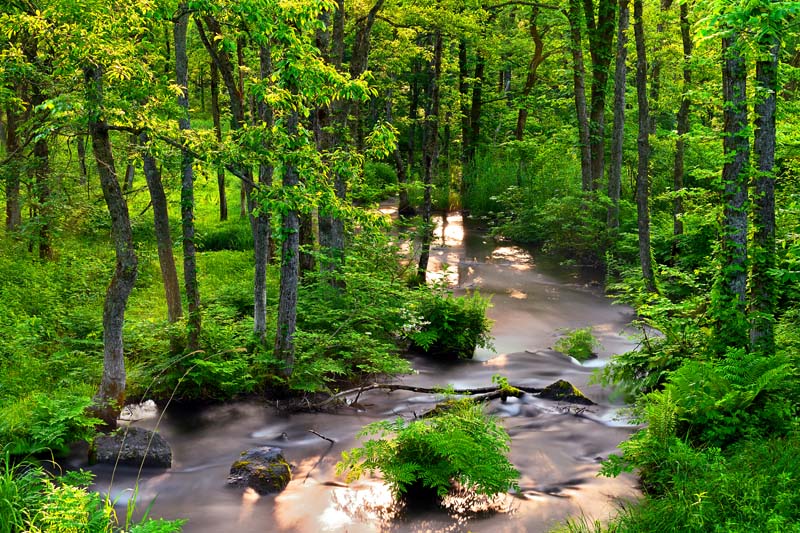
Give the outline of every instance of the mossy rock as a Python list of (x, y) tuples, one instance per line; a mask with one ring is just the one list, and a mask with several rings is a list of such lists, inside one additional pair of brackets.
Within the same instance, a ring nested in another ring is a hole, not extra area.
[(281, 448), (265, 447), (259, 447), (242, 452), (239, 459), (232, 464), (227, 482), (230, 485), (238, 487), (250, 487), (260, 494), (266, 494), (282, 491), (291, 480), (291, 468), (283, 456)]
[(544, 388), (539, 394), (540, 398), (556, 401), (560, 401), (586, 405), (595, 405), (595, 403), (584, 395), (579, 389), (570, 383), (564, 380), (559, 380)]

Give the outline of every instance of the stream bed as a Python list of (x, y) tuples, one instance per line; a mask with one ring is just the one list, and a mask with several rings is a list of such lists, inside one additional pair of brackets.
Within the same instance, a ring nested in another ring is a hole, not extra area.
[[(438, 219), (430, 267), (431, 275), (443, 277), (458, 291), (472, 289), (491, 296), (495, 352), (479, 348), (473, 360), (444, 364), (411, 355), (416, 374), (396, 379), (404, 384), (429, 387), (451, 385), (456, 388), (490, 386), (493, 374), (502, 374), (513, 384), (542, 387), (562, 378), (574, 384), (598, 404), (585, 409), (527, 396), (489, 403), (486, 410), (501, 417), (512, 438), (510, 460), (521, 473), (520, 492), (502, 498), (487, 512), (458, 515), (439, 510), (411, 512), (397, 516), (387, 489), (379, 479), (363, 479), (346, 486), (333, 470), (343, 451), (360, 444), (355, 434), (369, 422), (400, 416), (410, 418), (434, 406), (436, 397), (406, 392), (367, 391), (359, 399), (359, 409), (344, 408), (332, 413), (283, 413), (255, 401), (191, 409), (169, 408), (158, 428), (173, 448), (173, 467), (165, 471), (143, 471), (136, 497), (142, 510), (154, 499), (150, 517), (188, 518), (185, 533), (260, 532), (413, 532), (464, 531), (487, 532), (546, 532), (570, 515), (602, 520), (612, 514), (619, 501), (637, 498), (636, 479), (628, 474), (613, 479), (596, 477), (600, 464), (634, 429), (618, 416), (622, 405), (600, 386), (588, 384), (592, 371), (612, 355), (635, 347), (628, 338), (633, 310), (614, 304), (603, 295), (600, 273), (561, 265), (524, 248), (495, 242), (478, 229), (466, 228), (459, 214)], [(291, 484), (279, 495), (264, 496), (226, 486), (227, 471), (242, 450), (263, 445), (279, 446), (294, 469)], [(599, 358), (582, 365), (551, 349), (561, 329), (591, 326), (603, 347)], [(136, 481), (137, 469), (90, 466), (97, 476), (94, 489), (116, 498), (121, 517)], [(143, 420), (136, 425), (152, 428), (154, 420)], [(311, 430), (335, 441), (334, 445), (314, 434)]]

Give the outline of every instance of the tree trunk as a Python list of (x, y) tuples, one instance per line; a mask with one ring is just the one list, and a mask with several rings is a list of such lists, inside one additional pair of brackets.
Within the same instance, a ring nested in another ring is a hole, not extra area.
[(608, 182), (608, 194), (610, 202), (607, 212), (607, 227), (615, 236), (619, 227), (619, 205), (621, 190), (621, 178), (623, 158), (627, 71), (627, 52), (629, 17), (629, 5), (628, 0), (619, 0), (619, 16), (617, 36), (617, 52), (614, 81), (613, 128), (612, 134), (611, 157)]
[(103, 194), (111, 219), (111, 235), (115, 249), (115, 271), (106, 293), (103, 314), (103, 333), (104, 355), (103, 373), (100, 386), (90, 413), (101, 419), (108, 428), (115, 428), (118, 415), (124, 405), (126, 380), (123, 345), (123, 331), (125, 308), (137, 276), (138, 262), (133, 242), (128, 208), (119, 184), (107, 124), (102, 117), (103, 83), (101, 70), (96, 67), (88, 67), (84, 69), (87, 94), (87, 105), (89, 113), (89, 131)]
[(717, 282), (714, 310), (720, 347), (727, 346), (742, 347), (747, 346), (746, 300), (748, 215), (747, 210), (747, 168), (750, 147), (747, 135), (747, 104), (746, 83), (747, 69), (741, 42), (737, 33), (733, 31), (723, 39), (723, 83), (724, 137), (723, 143), (725, 158), (722, 174), (724, 211), (722, 224), (721, 267), (720, 276)]
[[(141, 133), (138, 138), (142, 146), (143, 170), (150, 196), (153, 210), (155, 234), (160, 267), (163, 281), (168, 311), (167, 319), (171, 323), (176, 323), (182, 316), (182, 304), (170, 230), (167, 199), (164, 190), (160, 172), (155, 159), (148, 151), (149, 138), (147, 133)], [(172, 348), (176, 348), (175, 343)]]
[(441, 74), (443, 41), (441, 31), (437, 30), (434, 37), (434, 45), (430, 82), (428, 91), (429, 101), (425, 119), (425, 140), (423, 153), (424, 173), (424, 199), (422, 217), (422, 229), (421, 252), (417, 270), (418, 279), (421, 283), (425, 282), (430, 253), (430, 249), (433, 233), (431, 222), (432, 199), (431, 194), (432, 185), (438, 169), (438, 136), (440, 108), (440, 90), (439, 83)]
[[(182, 148), (181, 171), (181, 208), (184, 278), (185, 291), (187, 300), (188, 323), (187, 348), (190, 352), (199, 349), (199, 338), (201, 329), (200, 296), (197, 275), (194, 216), (194, 190), (193, 159), (188, 150)], [(188, 5), (183, 1), (178, 8), (180, 13), (174, 24), (174, 36), (176, 83), (181, 89), (181, 93), (178, 97), (178, 104), (182, 109), (182, 115), (179, 120), (179, 129), (183, 132), (190, 131), (188, 81), (188, 59), (186, 47), (186, 40), (189, 18)]]
[(21, 148), (17, 131), (21, 117), (9, 106), (6, 110), (7, 121), (6, 130), (6, 152), (8, 155), (9, 162), (6, 166), (6, 182), (5, 186), (6, 206), (6, 230), (10, 232), (18, 230), (21, 224), (21, 214), (19, 161), (21, 157)]
[[(255, 217), (254, 250), (255, 259), (254, 278), (254, 334), (263, 344), (266, 334), (267, 298), (267, 269), (270, 257), (270, 214), (265, 210), (258, 209), (258, 213)], [(263, 45), (259, 47), (260, 75), (262, 84), (269, 78), (272, 72), (272, 61), (270, 48)], [(273, 110), (264, 100), (260, 99), (257, 106), (259, 120), (268, 127), (272, 127), (274, 123)], [(274, 170), (273, 166), (268, 164), (260, 164), (259, 169), (259, 183), (267, 189), (271, 187)]]
[(469, 84), (467, 80), (468, 76), (468, 53), (466, 40), (462, 38), (459, 41), (458, 63), (459, 69), (459, 96), (461, 119), (461, 132), (462, 144), (461, 157), (462, 163), (466, 163), (467, 159), (466, 154), (466, 149), (469, 144), (470, 130), (471, 126), (470, 121), (470, 107), (468, 102), (469, 98), (468, 92)]
[(776, 98), (778, 87), (778, 62), (780, 43), (778, 39), (772, 36), (764, 39), (763, 47), (768, 49), (769, 57), (756, 63), (756, 87), (754, 152), (758, 173), (755, 181), (753, 257), (751, 280), (750, 309), (751, 323), (750, 336), (751, 350), (766, 354), (774, 354), (775, 346), (773, 329), (776, 292), (775, 282), (769, 271), (775, 267), (775, 177), (774, 173), (776, 140)]
[(649, 192), (649, 159), (650, 155), (649, 128), (649, 113), (647, 87), (647, 64), (642, 14), (642, 0), (634, 0), (634, 28), (637, 57), (636, 81), (639, 119), (637, 144), (638, 154), (638, 161), (636, 181), (636, 197), (638, 220), (638, 231), (639, 253), (645, 288), (648, 292), (656, 292), (655, 279), (653, 268), (650, 241)]
[[(291, 376), (293, 370), (295, 353), (294, 335), (296, 328), (297, 303), (299, 270), (299, 239), (300, 223), (298, 210), (288, 209), (283, 217), (282, 225), (284, 237), (282, 248), (280, 286), (279, 302), (275, 351), (275, 357), (283, 363), (283, 372), (286, 377)], [(299, 182), (298, 170), (291, 164), (285, 164), (283, 179), (283, 186), (287, 191), (287, 196), (294, 194)], [(287, 133), (290, 139), (297, 138), (299, 117), (297, 111), (293, 110), (290, 114), (287, 121)]]
[(88, 185), (88, 170), (86, 160), (86, 151), (85, 136), (83, 133), (79, 133), (76, 138), (77, 152), (79, 161), (80, 173), (80, 185)]
[(592, 65), (590, 132), (591, 163), (592, 175), (591, 190), (597, 190), (603, 178), (605, 151), (605, 104), (608, 82), (609, 67), (613, 56), (613, 38), (615, 22), (615, 14), (616, 0), (598, 0), (597, 17), (595, 21), (593, 0), (584, 0), (584, 13), (587, 25)]
[[(684, 165), (686, 136), (689, 131), (689, 114), (691, 103), (689, 93), (691, 86), (692, 73), (690, 64), (693, 44), (690, 32), (691, 28), (688, 18), (688, 6), (685, 2), (680, 7), (680, 21), (683, 49), (683, 94), (680, 107), (677, 116), (677, 135), (673, 176), (673, 190), (676, 194), (673, 204), (673, 235), (678, 236), (683, 233), (683, 225), (681, 219), (683, 212), (683, 203), (680, 195), (684, 185), (684, 179), (685, 169)], [(673, 256), (677, 255), (677, 246), (673, 246)]]
[[(211, 60), (210, 69), (210, 79), (211, 111), (213, 124), (216, 138), (220, 144), (222, 140), (220, 111), (219, 98), (219, 73), (215, 62)], [(225, 172), (224, 168), (217, 168), (217, 180), (219, 200), (219, 215), (220, 221), (226, 221), (228, 218), (228, 207), (226, 191), (226, 187)]]
[(485, 68), (486, 62), (484, 57), (479, 50), (477, 54), (474, 75), (471, 101), (470, 106), (470, 125), (471, 129), (469, 139), (469, 144), (466, 151), (466, 160), (473, 163), (475, 157), (478, 143), (480, 139), (482, 106), (482, 90), (485, 77)]
[(570, 26), (570, 45), (572, 57), (574, 94), (578, 126), (581, 161), (582, 189), (588, 192), (592, 187), (592, 159), (590, 126), (586, 100), (585, 81), (585, 71), (583, 55), (580, 12), (581, 8), (579, 0), (569, 0), (569, 10), (567, 16)]
[(651, 71), (650, 100), (650, 106), (652, 109), (650, 115), (650, 129), (651, 133), (655, 133), (659, 105), (662, 63), (661, 54), (664, 37), (664, 22), (665, 12), (671, 8), (673, 0), (660, 0), (660, 7), (659, 18), (656, 27), (656, 35), (655, 44), (653, 48), (653, 57)]
[[(522, 93), (522, 98), (527, 98), (530, 94), (537, 80), (537, 75), (539, 67), (545, 59), (543, 37), (538, 28), (537, 23), (537, 17), (539, 12), (539, 8), (534, 6), (531, 11), (530, 22), (530, 35), (534, 45), (534, 53), (529, 64), (528, 73)], [(526, 102), (519, 108), (515, 133), (515, 138), (518, 142), (523, 140), (528, 114), (528, 108)]]
[[(42, 261), (52, 259), (53, 255), (51, 236), (52, 210), (51, 202), (49, 145), (46, 136), (35, 141), (33, 150), (34, 162), (34, 173), (35, 180), (33, 188), (36, 198), (36, 228), (39, 257)], [(38, 85), (34, 84), (31, 89), (30, 110), (31, 115), (38, 113), (37, 108), (45, 102), (46, 98)], [(34, 48), (25, 50), (30, 62), (36, 59), (36, 52)]]

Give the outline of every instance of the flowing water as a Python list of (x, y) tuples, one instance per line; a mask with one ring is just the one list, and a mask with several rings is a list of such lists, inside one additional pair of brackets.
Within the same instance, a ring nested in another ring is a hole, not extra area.
[[(412, 512), (396, 517), (389, 493), (379, 479), (365, 479), (346, 486), (333, 472), (342, 451), (359, 444), (354, 434), (368, 422), (400, 416), (409, 418), (432, 407), (435, 397), (405, 392), (366, 392), (359, 398), (359, 409), (344, 408), (334, 413), (285, 414), (256, 402), (241, 402), (191, 410), (170, 408), (158, 428), (173, 447), (173, 467), (167, 471), (143, 472), (137, 497), (142, 507), (155, 498), (151, 517), (188, 518), (187, 533), (288, 531), (313, 532), (412, 531), (545, 532), (567, 517), (578, 515), (601, 519), (612, 513), (618, 501), (637, 497), (635, 478), (626, 475), (613, 479), (596, 477), (601, 459), (607, 457), (633, 431), (617, 413), (622, 406), (611, 399), (608, 391), (587, 383), (594, 367), (602, 365), (610, 355), (633, 347), (626, 335), (632, 309), (613, 305), (602, 293), (597, 273), (564, 267), (520, 247), (495, 243), (478, 230), (466, 229), (459, 215), (439, 218), (431, 259), (431, 275), (445, 278), (458, 291), (474, 289), (491, 296), (495, 353), (479, 348), (474, 360), (442, 364), (413, 356), (416, 374), (400, 378), (403, 383), (422, 386), (452, 385), (456, 388), (488, 386), (494, 373), (506, 376), (512, 384), (543, 387), (560, 378), (572, 382), (599, 405), (584, 409), (530, 397), (490, 402), (487, 410), (501, 417), (512, 438), (510, 459), (521, 474), (520, 491), (495, 503), (490, 512), (457, 515), (442, 511)], [(280, 495), (263, 496), (225, 486), (228, 469), (242, 450), (263, 445), (280, 446), (294, 468), (292, 482)], [(603, 346), (599, 358), (583, 365), (551, 350), (560, 329), (591, 326)], [(109, 492), (123, 508), (135, 483), (136, 469), (119, 468), (113, 475), (109, 467), (95, 465), (96, 491)], [(333, 440), (334, 445), (314, 434), (312, 430)], [(136, 423), (151, 428), (153, 419)]]

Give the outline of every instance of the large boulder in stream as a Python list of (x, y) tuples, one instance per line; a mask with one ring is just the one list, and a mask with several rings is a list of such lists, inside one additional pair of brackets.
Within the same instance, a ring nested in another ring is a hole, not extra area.
[(90, 450), (90, 463), (116, 464), (139, 467), (143, 463), (145, 467), (166, 468), (171, 467), (172, 453), (170, 446), (160, 434), (140, 427), (127, 426), (122, 427), (108, 435), (101, 435), (96, 438)]
[(584, 395), (579, 389), (570, 383), (564, 380), (559, 380), (544, 388), (538, 395), (541, 398), (555, 401), (559, 401), (585, 405), (595, 405), (595, 403)]
[(247, 487), (251, 488), (260, 494), (267, 494), (281, 491), (287, 486), (291, 479), (291, 467), (286, 461), (280, 448), (264, 446), (264, 447), (255, 448), (242, 452), (240, 458), (232, 464), (227, 482), (230, 485), (238, 487)]

